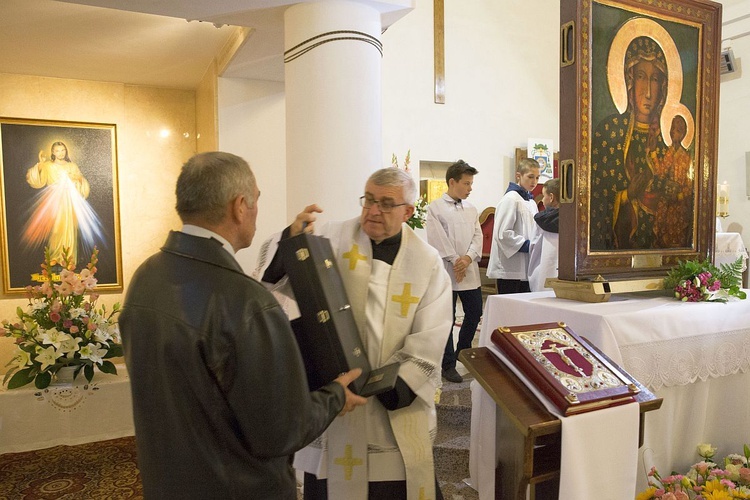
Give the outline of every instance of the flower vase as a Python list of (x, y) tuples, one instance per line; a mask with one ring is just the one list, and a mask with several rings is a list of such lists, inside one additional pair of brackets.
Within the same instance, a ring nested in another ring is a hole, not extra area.
[(77, 367), (75, 366), (64, 366), (59, 369), (52, 377), (50, 384), (52, 386), (72, 385), (74, 381), (74, 374)]

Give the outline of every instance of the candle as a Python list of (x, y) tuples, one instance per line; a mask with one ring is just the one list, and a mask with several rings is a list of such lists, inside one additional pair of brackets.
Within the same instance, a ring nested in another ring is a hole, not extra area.
[(729, 214), (728, 208), (729, 204), (729, 184), (725, 181), (718, 186), (718, 200), (717, 215), (721, 217), (727, 217)]

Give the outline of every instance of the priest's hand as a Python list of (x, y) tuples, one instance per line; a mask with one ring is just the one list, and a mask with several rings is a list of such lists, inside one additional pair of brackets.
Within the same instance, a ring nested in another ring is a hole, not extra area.
[(367, 399), (361, 396), (355, 394), (348, 389), (348, 385), (361, 375), (362, 371), (360, 368), (355, 368), (345, 373), (334, 380), (336, 382), (342, 385), (345, 391), (346, 399), (344, 406), (338, 416), (342, 416), (351, 411), (358, 406), (364, 405), (367, 401)]
[(316, 219), (315, 213), (322, 213), (323, 211), (318, 205), (313, 204), (308, 206), (300, 213), (296, 217), (290, 228), (290, 236), (295, 236), (304, 232), (312, 234), (314, 231), (314, 223)]

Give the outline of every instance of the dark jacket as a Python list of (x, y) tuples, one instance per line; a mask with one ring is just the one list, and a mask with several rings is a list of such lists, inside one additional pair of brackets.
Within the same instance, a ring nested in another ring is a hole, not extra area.
[(140, 266), (130, 284), (120, 322), (127, 366), (131, 381), (139, 467), (146, 498), (163, 499), (175, 498), (296, 499), (296, 484), (289, 456), (319, 436), (343, 407), (345, 398), (342, 386), (334, 382), (310, 394), (304, 367), (287, 318), (272, 295), (244, 272), (218, 241), (171, 231), (164, 247)]
[(534, 218), (539, 227), (544, 230), (554, 233), (559, 233), (559, 208), (548, 207), (544, 210), (534, 215)]

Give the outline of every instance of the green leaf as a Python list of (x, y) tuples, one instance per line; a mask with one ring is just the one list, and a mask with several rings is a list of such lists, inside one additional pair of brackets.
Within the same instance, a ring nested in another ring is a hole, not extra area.
[(742, 277), (743, 257), (739, 257), (736, 261), (730, 264), (721, 264), (718, 272), (716, 276), (721, 282), (723, 288), (740, 287), (742, 283)]
[(92, 365), (86, 365), (84, 369), (84, 374), (86, 378), (89, 383), (91, 382), (94, 376), (94, 370)]
[(744, 446), (744, 452), (746, 459), (748, 459), (750, 462), (750, 448), (746, 443)]
[(38, 374), (34, 380), (35, 386), (39, 389), (43, 389), (49, 386), (52, 378), (50, 372), (46, 371)]
[(8, 389), (13, 389), (21, 387), (30, 383), (34, 380), (34, 376), (30, 374), (32, 370), (31, 368), (25, 368), (27, 369), (20, 370), (12, 377), (8, 383)]
[(121, 344), (117, 344), (112, 342), (108, 345), (110, 346), (108, 351), (103, 358), (104, 359), (123, 356), (123, 349)]
[[(3, 381), (3, 385), (5, 385), (12, 374), (18, 370), (17, 366), (8, 370), (5, 375)], [(6, 366), (11, 365), (14, 361), (15, 360), (11, 360)]]
[(117, 370), (115, 365), (110, 361), (105, 361), (99, 366), (99, 370), (102, 372), (116, 375), (117, 374)]

